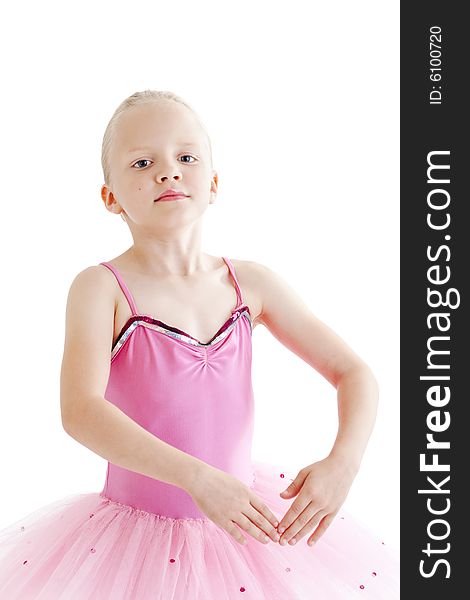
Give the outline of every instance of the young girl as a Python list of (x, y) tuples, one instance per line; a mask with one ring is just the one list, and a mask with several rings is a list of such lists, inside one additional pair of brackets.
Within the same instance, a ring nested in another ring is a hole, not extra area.
[[(318, 321), (288, 285), (269, 268), (259, 263), (207, 255), (201, 249), (203, 215), (217, 195), (217, 173), (213, 170), (210, 141), (196, 113), (173, 93), (148, 90), (131, 95), (119, 105), (105, 132), (102, 151), (104, 178), (101, 197), (108, 212), (120, 215), (130, 228), (134, 244), (121, 255), (79, 272), (70, 286), (66, 312), (66, 333), (61, 375), (61, 409), (63, 426), (71, 436), (109, 462), (102, 492), (69, 496), (44, 507), (0, 532), (0, 598), (27, 600), (226, 600), (398, 599), (398, 564), (381, 539), (365, 529), (341, 508), (356, 475), (375, 419), (378, 392), (376, 380), (368, 367), (330, 328)], [(251, 460), (254, 406), (251, 377), (252, 331), (260, 323), (269, 329), (284, 345), (308, 362), (338, 390), (339, 431), (329, 456), (295, 471)]]

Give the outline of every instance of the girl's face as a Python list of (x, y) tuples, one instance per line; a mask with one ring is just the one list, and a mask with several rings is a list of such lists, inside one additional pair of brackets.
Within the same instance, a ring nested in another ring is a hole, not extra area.
[[(131, 229), (165, 228), (191, 224), (202, 215), (209, 204), (214, 202), (217, 190), (217, 173), (211, 169), (209, 145), (204, 131), (191, 111), (183, 105), (170, 101), (135, 106), (119, 118), (115, 129), (109, 156), (111, 181), (109, 187), (103, 184), (101, 194), (107, 208), (114, 213), (123, 213), (126, 221)], [(155, 201), (161, 193), (171, 188), (182, 193), (187, 197), (170, 201)]]

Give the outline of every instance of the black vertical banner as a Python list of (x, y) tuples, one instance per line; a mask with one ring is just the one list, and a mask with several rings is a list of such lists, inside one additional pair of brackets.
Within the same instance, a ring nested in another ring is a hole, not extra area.
[(470, 195), (466, 185), (470, 168), (469, 106), (464, 107), (469, 68), (469, 28), (463, 13), (465, 2), (401, 2), (401, 99), (400, 103), (401, 121), (401, 249), (400, 258), (401, 280), (401, 458), (401, 599), (458, 599), (470, 597), (467, 580), (470, 573), (468, 538), (470, 468), (468, 464), (470, 442), (469, 413), (470, 395), (467, 383), (470, 374), (469, 311), (470, 245)]

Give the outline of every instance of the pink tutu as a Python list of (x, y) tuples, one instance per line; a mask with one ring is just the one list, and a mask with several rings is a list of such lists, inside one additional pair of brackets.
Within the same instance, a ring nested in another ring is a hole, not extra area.
[[(235, 599), (267, 600), (354, 599), (399, 599), (398, 566), (397, 559), (384, 543), (342, 510), (316, 544), (309, 548), (305, 535), (295, 546), (282, 546), (271, 541), (266, 546), (244, 532), (248, 544), (242, 546), (209, 519), (176, 519), (160, 516), (110, 500), (97, 493), (70, 496), (42, 508), (0, 532), (0, 597), (10, 600), (228, 600)], [(278, 495), (296, 475), (264, 463), (254, 462), (255, 481), (252, 488), (280, 520), (294, 499), (284, 500)]]

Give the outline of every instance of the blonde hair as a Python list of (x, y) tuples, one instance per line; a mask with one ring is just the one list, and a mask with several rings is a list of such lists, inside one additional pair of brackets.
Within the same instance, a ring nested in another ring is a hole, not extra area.
[(143, 91), (136, 92), (124, 100), (116, 109), (107, 126), (103, 138), (102, 145), (101, 162), (105, 183), (108, 187), (111, 180), (110, 153), (116, 125), (121, 115), (135, 106), (150, 103), (155, 103), (166, 100), (177, 102), (188, 108), (195, 116), (204, 131), (206, 135), (209, 149), (210, 159), (212, 169), (212, 149), (209, 136), (200, 118), (192, 107), (179, 96), (170, 91), (164, 91), (147, 89)]

